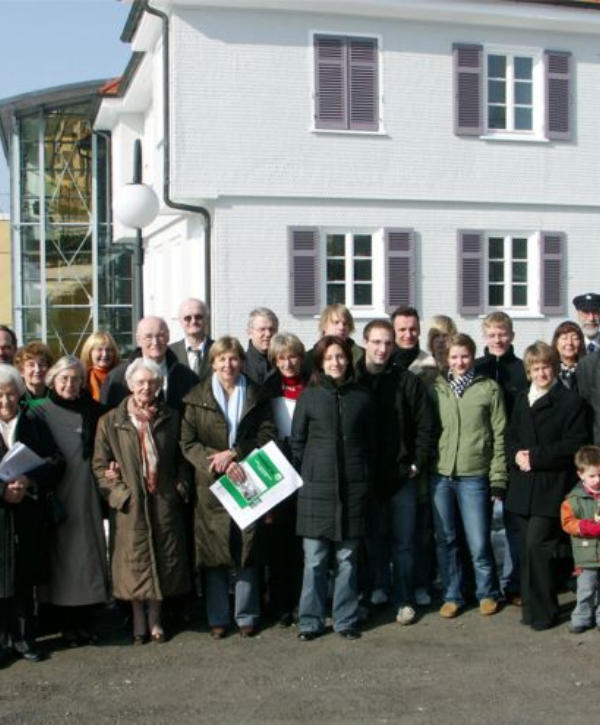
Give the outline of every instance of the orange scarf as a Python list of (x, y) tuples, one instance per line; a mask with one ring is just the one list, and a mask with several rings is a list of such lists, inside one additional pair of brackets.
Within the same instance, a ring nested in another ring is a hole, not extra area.
[(88, 372), (87, 387), (94, 400), (99, 402), (100, 398), (100, 390), (107, 376), (110, 371), (101, 369), (97, 367), (93, 367)]

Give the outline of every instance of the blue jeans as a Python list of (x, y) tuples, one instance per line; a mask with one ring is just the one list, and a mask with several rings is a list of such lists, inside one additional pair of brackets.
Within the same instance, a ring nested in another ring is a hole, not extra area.
[(359, 540), (346, 540), (338, 542), (323, 539), (303, 538), (304, 560), (303, 580), (299, 606), (299, 623), (301, 632), (322, 633), (325, 628), (328, 586), (328, 577), (330, 553), (335, 551), (336, 563), (333, 598), (333, 627), (336, 632), (345, 631), (356, 627), (358, 619), (357, 556)]
[[(229, 597), (230, 569), (226, 567), (207, 567), (205, 571), (206, 579), (206, 606), (208, 623), (210, 627), (229, 627), (231, 618)], [(245, 626), (254, 627), (258, 625), (260, 610), (260, 603), (258, 579), (258, 571), (256, 567), (249, 567), (235, 570), (235, 608), (234, 617), (236, 624), (240, 627)]]
[(438, 562), (444, 588), (444, 602), (453, 602), (460, 606), (464, 606), (463, 585), (463, 570), (457, 536), (457, 515), (461, 517), (466, 538), (474, 569), (477, 600), (489, 598), (497, 599), (498, 593), (490, 536), (490, 491), (487, 477), (475, 476), (450, 477), (439, 475), (433, 475), (430, 482)]
[[(372, 501), (368, 519), (367, 550), (369, 561), (371, 588), (382, 588), (390, 591), (392, 601), (395, 607), (414, 604), (414, 580), (415, 538), (417, 503), (417, 479), (406, 480), (398, 491), (390, 499)], [(393, 575), (391, 585), (389, 579), (390, 557), (393, 565)]]

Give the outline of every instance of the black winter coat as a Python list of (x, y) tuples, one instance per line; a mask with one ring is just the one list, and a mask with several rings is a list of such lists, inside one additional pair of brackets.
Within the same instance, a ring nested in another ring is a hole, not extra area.
[[(526, 391), (517, 397), (511, 418), (505, 434), (506, 458), (509, 469), (509, 484), (506, 503), (507, 510), (523, 516), (535, 516), (560, 517), (560, 504), (577, 479), (574, 464), (574, 455), (578, 448), (590, 441), (584, 401), (558, 382), (541, 398), (530, 407)], [(516, 466), (515, 457), (519, 450), (530, 450), (531, 471), (523, 472)]]
[[(41, 457), (48, 460), (45, 464), (27, 474), (34, 484), (20, 504), (7, 504), (3, 498), (6, 483), (0, 480), (0, 598), (11, 597), (15, 590), (20, 591), (46, 581), (47, 573), (46, 553), (48, 549), (46, 539), (47, 528), (46, 509), (46, 498), (48, 493), (54, 490), (64, 471), (64, 459), (56, 445), (48, 426), (29, 409), (23, 409), (19, 414), (15, 435), (15, 441), (23, 443)], [(6, 451), (3, 440), (0, 436), (0, 459)]]
[(477, 374), (490, 378), (499, 384), (503, 392), (507, 418), (510, 419), (516, 397), (520, 392), (528, 390), (529, 384), (522, 360), (515, 355), (512, 344), (508, 351), (500, 357), (490, 354), (486, 346), (483, 356), (475, 360), (475, 370)]
[(411, 465), (415, 464), (420, 472), (425, 472), (431, 460), (434, 446), (434, 419), (432, 407), (425, 385), (416, 375), (391, 363), (380, 373), (372, 375), (368, 372), (363, 358), (357, 365), (357, 380), (370, 390), (373, 398), (376, 428), (376, 449), (374, 475), (374, 493), (379, 496), (393, 496), (407, 479)]
[(273, 368), (269, 360), (267, 355), (263, 354), (256, 349), (250, 340), (246, 353), (246, 358), (243, 365), (243, 373), (253, 382), (260, 387), (269, 375)]
[(373, 408), (369, 392), (351, 379), (337, 387), (330, 378), (324, 377), (319, 385), (310, 385), (300, 396), (293, 416), (291, 446), (294, 465), (301, 473), (304, 483), (298, 494), (297, 534), (308, 538), (321, 538), (337, 541), (362, 537), (365, 531), (365, 510), (372, 479), (372, 460), (375, 432)]
[(600, 445), (600, 351), (586, 354), (578, 363), (575, 375), (576, 384), (579, 395), (586, 400), (588, 407), (588, 414), (590, 426), (593, 426), (593, 440), (595, 445)]

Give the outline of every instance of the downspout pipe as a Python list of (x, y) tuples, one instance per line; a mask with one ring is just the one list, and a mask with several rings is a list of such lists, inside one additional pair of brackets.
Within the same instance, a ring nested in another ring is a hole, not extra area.
[(205, 295), (207, 304), (212, 308), (211, 259), (211, 234), (212, 222), (209, 210), (203, 206), (184, 203), (173, 200), (170, 195), (170, 82), (169, 73), (170, 57), (169, 34), (169, 18), (165, 13), (151, 6), (147, 0), (143, 9), (149, 14), (158, 17), (162, 23), (163, 54), (162, 59), (163, 81), (163, 132), (164, 136), (163, 177), (163, 196), (165, 204), (169, 207), (177, 210), (201, 214), (204, 218), (205, 234), (205, 248), (204, 252), (205, 264)]

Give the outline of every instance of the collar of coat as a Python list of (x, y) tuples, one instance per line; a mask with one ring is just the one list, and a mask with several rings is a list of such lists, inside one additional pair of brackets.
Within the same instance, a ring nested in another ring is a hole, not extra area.
[[(205, 408), (223, 414), (223, 412), (218, 404), (212, 391), (212, 379), (214, 372), (204, 380), (193, 388), (183, 399), (183, 403), (187, 405)], [(250, 410), (254, 408), (263, 399), (264, 395), (259, 387), (249, 378), (247, 378), (247, 390), (246, 401), (242, 413), (242, 418), (246, 416)]]
[[(136, 430), (129, 416), (127, 409), (127, 405), (130, 395), (121, 401), (115, 410), (115, 419), (114, 424), (118, 427)], [(157, 427), (167, 420), (171, 418), (174, 413), (162, 400), (157, 399), (157, 412), (152, 424), (153, 429)]]

